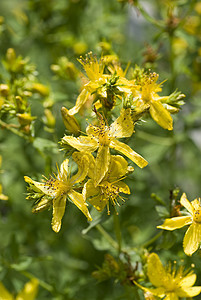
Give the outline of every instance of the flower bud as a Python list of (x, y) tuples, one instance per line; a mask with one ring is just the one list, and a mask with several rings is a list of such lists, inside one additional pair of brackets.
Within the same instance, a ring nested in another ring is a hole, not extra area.
[(53, 115), (51, 110), (49, 109), (45, 109), (44, 112), (45, 116), (44, 121), (45, 125), (50, 128), (54, 128), (55, 126), (56, 121), (54, 116)]
[(62, 107), (61, 110), (62, 118), (65, 126), (67, 130), (71, 132), (71, 133), (75, 135), (79, 135), (80, 133), (80, 126), (78, 122), (77, 121), (74, 116), (70, 115), (69, 115), (68, 111), (69, 110), (64, 107)]
[(6, 96), (8, 95), (9, 91), (9, 86), (6, 84), (0, 84), (0, 95), (5, 97)]
[(37, 118), (36, 117), (32, 117), (30, 114), (26, 113), (22, 113), (22, 114), (19, 113), (17, 114), (18, 120), (21, 126), (23, 126), (30, 125), (33, 120)]
[(46, 86), (40, 83), (33, 83), (32, 87), (32, 91), (35, 92), (39, 93), (40, 95), (45, 97), (49, 95), (49, 88)]

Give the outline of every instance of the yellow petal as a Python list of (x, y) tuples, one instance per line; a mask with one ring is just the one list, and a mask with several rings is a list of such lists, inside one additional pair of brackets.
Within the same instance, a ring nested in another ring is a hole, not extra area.
[(126, 144), (123, 143), (116, 140), (112, 140), (110, 143), (110, 147), (123, 154), (133, 161), (135, 163), (141, 168), (145, 167), (148, 163), (144, 158), (133, 150)]
[(179, 284), (181, 288), (185, 288), (192, 287), (195, 283), (197, 277), (196, 274), (190, 274), (181, 279)]
[[(37, 279), (35, 278), (31, 279), (29, 282), (28, 281), (25, 285), (23, 290), (16, 296), (16, 300), (33, 300), (35, 299), (38, 292), (38, 285), (39, 283)], [(7, 299), (6, 297), (5, 300)]]
[(190, 213), (192, 216), (194, 212), (194, 208), (191, 202), (189, 202), (185, 193), (183, 193), (180, 200), (181, 205), (185, 207)]
[(14, 300), (14, 298), (4, 286), (0, 281), (0, 300)]
[(148, 265), (147, 274), (151, 283), (155, 286), (157, 287), (166, 286), (167, 282), (168, 284), (169, 279), (168, 275), (169, 275), (165, 270), (157, 254), (153, 253), (151, 253), (148, 258)]
[(108, 201), (109, 201), (109, 197), (108, 199), (104, 198), (104, 196), (103, 195), (99, 195), (97, 196), (96, 196), (88, 200), (89, 203), (94, 206), (97, 210), (101, 212), (105, 207)]
[(83, 190), (82, 194), (83, 194), (85, 200), (89, 198), (90, 197), (98, 195), (100, 193), (100, 189), (97, 185), (97, 187), (95, 187), (94, 182), (92, 179), (89, 179), (85, 184)]
[(157, 296), (161, 298), (163, 298), (165, 295), (165, 289), (163, 287), (155, 288), (156, 289), (152, 288), (147, 288), (139, 284), (134, 280), (133, 282), (136, 284), (134, 285), (136, 285), (144, 291), (152, 294), (153, 295)]
[(86, 136), (81, 136), (77, 138), (70, 136), (64, 136), (62, 139), (62, 146), (66, 147), (65, 146), (65, 144), (69, 144), (72, 147), (78, 150), (78, 151), (93, 152), (98, 148), (98, 144), (96, 140), (91, 137)]
[(76, 102), (75, 106), (68, 111), (69, 116), (70, 115), (73, 115), (77, 113), (80, 109), (86, 102), (88, 98), (88, 91), (85, 89), (83, 89), (79, 95), (76, 101)]
[(127, 109), (122, 109), (119, 117), (111, 124), (110, 128), (110, 132), (111, 132), (113, 137), (118, 138), (129, 137), (133, 134), (134, 130), (134, 124), (131, 115), (131, 109), (129, 108)]
[(96, 164), (95, 159), (92, 154), (89, 158), (89, 164), (88, 177), (93, 178), (94, 178), (95, 162)]
[(172, 118), (170, 114), (163, 106), (159, 101), (151, 101), (150, 106), (150, 114), (155, 121), (162, 127), (165, 129), (172, 130), (173, 128), (173, 122)]
[(33, 190), (35, 190), (37, 192), (41, 192), (51, 197), (55, 197), (55, 196), (57, 192), (58, 191), (54, 189), (54, 186), (51, 186), (47, 184), (38, 182), (33, 180), (27, 176), (24, 176), (25, 181), (31, 186)]
[(70, 190), (69, 194), (68, 192), (68, 196), (73, 203), (82, 211), (89, 221), (92, 221), (92, 218), (87, 208), (87, 204), (84, 199), (82, 194), (79, 193), (73, 190)]
[(173, 230), (184, 227), (186, 225), (188, 225), (192, 223), (192, 217), (188, 216), (184, 216), (180, 217), (177, 217), (166, 219), (162, 225), (156, 227), (158, 228), (168, 230)]
[(70, 180), (71, 184), (73, 185), (77, 183), (82, 182), (84, 180), (88, 173), (89, 167), (89, 157), (87, 153), (83, 152), (74, 152), (73, 155), (72, 154), (74, 160), (75, 160), (78, 165), (78, 171)]
[(85, 152), (81, 151), (82, 152), (74, 152), (72, 156), (74, 160), (78, 165), (78, 166), (83, 163), (83, 159), (85, 162), (85, 157), (88, 162), (89, 166), (88, 167), (88, 177), (93, 178), (94, 178), (95, 161), (95, 159), (93, 155), (89, 152)]
[(128, 163), (122, 156), (118, 155), (112, 155), (111, 158), (111, 162), (109, 168), (109, 181), (112, 182), (124, 176), (128, 171)]
[(61, 227), (61, 221), (65, 212), (66, 202), (66, 196), (62, 197), (61, 197), (53, 199), (53, 214), (52, 223), (52, 228), (55, 232), (59, 232)]
[(180, 291), (180, 290), (177, 292), (178, 296), (183, 298), (186, 297), (194, 297), (200, 294), (201, 292), (201, 287), (199, 286), (193, 286), (195, 287), (182, 288), (184, 289)]
[(95, 185), (98, 185), (104, 177), (107, 171), (108, 171), (110, 160), (110, 151), (108, 146), (101, 146), (98, 151), (95, 165), (94, 176), (94, 181)]
[(165, 299), (166, 300), (179, 300), (179, 298), (176, 293), (172, 292), (168, 293), (167, 292)]
[(184, 251), (187, 255), (191, 256), (198, 248), (201, 242), (201, 224), (197, 223), (193, 223), (188, 229), (184, 237), (183, 243)]
[(119, 188), (119, 192), (127, 194), (130, 194), (130, 190), (128, 186), (128, 185), (121, 181), (117, 181), (119, 182), (114, 183), (114, 186)]
[(197, 199), (196, 199), (191, 202), (192, 206), (195, 210), (200, 210), (200, 201)]
[(69, 160), (67, 159), (65, 159), (62, 163), (60, 167), (60, 171), (57, 177), (59, 180), (67, 181), (68, 175), (68, 166)]

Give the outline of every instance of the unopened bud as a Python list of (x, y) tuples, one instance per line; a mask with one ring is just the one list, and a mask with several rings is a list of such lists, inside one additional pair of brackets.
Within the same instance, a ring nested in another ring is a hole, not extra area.
[(9, 92), (9, 86), (6, 84), (0, 84), (0, 95), (3, 96), (7, 96)]
[(15, 62), (16, 58), (16, 54), (14, 49), (13, 48), (9, 48), (7, 51), (6, 56), (7, 61), (9, 65), (13, 64)]
[(50, 128), (54, 128), (55, 126), (56, 121), (54, 116), (53, 115), (51, 110), (50, 109), (46, 109), (44, 110), (45, 118), (44, 122), (46, 126)]
[(33, 213), (37, 213), (42, 211), (48, 208), (49, 208), (50, 204), (50, 200), (46, 198), (43, 197), (32, 210)]
[(61, 110), (62, 118), (65, 126), (68, 131), (75, 135), (79, 135), (80, 133), (80, 128), (79, 124), (75, 118), (74, 116), (70, 115), (69, 115), (68, 111), (69, 110), (64, 107), (62, 107)]
[(24, 113), (22, 114), (19, 113), (17, 114), (18, 120), (21, 126), (25, 126), (31, 124), (32, 121), (36, 119), (36, 117), (32, 117), (31, 115), (27, 113)]
[(32, 91), (35, 92), (39, 93), (40, 95), (45, 97), (49, 95), (49, 88), (46, 86), (40, 83), (33, 83), (32, 87)]

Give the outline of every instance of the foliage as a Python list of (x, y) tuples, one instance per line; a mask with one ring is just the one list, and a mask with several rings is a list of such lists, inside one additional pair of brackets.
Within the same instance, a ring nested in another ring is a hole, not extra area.
[[(1, 49), (0, 54), (0, 180), (0, 299), (69, 299), (159, 299), (199, 298), (201, 282), (200, 261), (200, 164), (201, 146), (200, 142), (201, 48), (200, 28), (201, 2), (182, 0), (143, 1), (139, 0), (100, 1), (90, 0), (47, 1), (31, 0), (1, 1), (0, 32)], [(177, 261), (178, 267), (171, 267), (170, 261)], [(184, 225), (190, 225), (186, 235)], [(171, 281), (172, 291), (166, 281)], [(182, 246), (184, 236), (184, 252)]]

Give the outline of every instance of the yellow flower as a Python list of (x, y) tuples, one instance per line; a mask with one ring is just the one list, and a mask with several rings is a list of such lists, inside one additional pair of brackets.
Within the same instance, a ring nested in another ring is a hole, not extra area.
[(139, 86), (134, 86), (133, 92), (134, 96), (133, 104), (136, 112), (138, 114), (148, 110), (151, 116), (159, 125), (165, 129), (172, 130), (173, 128), (173, 121), (171, 116), (167, 109), (163, 106), (162, 102), (168, 99), (168, 96), (165, 96), (161, 97), (157, 94), (162, 90), (161, 88), (161, 84), (157, 84), (156, 82), (158, 79), (158, 74), (154, 73), (153, 73), (148, 76), (145, 76), (141, 81)]
[(95, 187), (94, 180), (93, 181), (94, 176), (93, 171), (95, 167), (95, 158), (92, 159), (88, 174), (90, 178), (84, 186), (83, 191), (84, 199), (91, 198), (87, 200), (99, 211), (103, 211), (103, 210), (107, 204), (108, 214), (110, 213), (109, 206), (109, 200), (111, 201), (113, 206), (118, 205), (117, 198), (119, 198), (124, 201), (124, 200), (119, 194), (121, 193), (130, 194), (130, 190), (128, 186), (122, 181), (127, 173), (133, 171), (133, 168), (128, 166), (127, 162), (122, 156), (116, 155), (112, 155), (110, 163), (109, 168), (101, 182)]
[(196, 199), (190, 203), (187, 198), (185, 193), (184, 192), (180, 200), (181, 205), (183, 205), (187, 210), (191, 214), (187, 216), (175, 217), (164, 220), (166, 221), (161, 225), (156, 227), (162, 229), (169, 230), (173, 230), (184, 227), (186, 225), (191, 225), (188, 229), (185, 234), (183, 243), (184, 251), (187, 255), (192, 255), (198, 248), (201, 242), (201, 209), (200, 200)]
[(61, 143), (65, 148), (65, 144), (69, 145), (79, 151), (93, 152), (98, 149), (95, 166), (94, 173), (94, 181), (95, 185), (98, 185), (105, 175), (108, 170), (110, 161), (110, 148), (114, 149), (129, 158), (141, 168), (145, 167), (148, 163), (145, 159), (134, 151), (127, 145), (117, 140), (117, 138), (130, 137), (134, 130), (134, 125), (130, 113), (130, 109), (123, 110), (122, 108), (121, 115), (109, 126), (106, 125), (102, 117), (100, 115), (100, 125), (98, 126), (89, 125), (86, 130), (87, 136), (81, 136), (77, 138), (70, 136), (64, 136)]
[(34, 300), (36, 297), (38, 290), (38, 280), (35, 278), (32, 279), (26, 283), (22, 291), (19, 292), (15, 298), (4, 286), (0, 281), (0, 300)]
[[(97, 96), (98, 99), (104, 99), (103, 104), (107, 103), (109, 98), (110, 102), (112, 98), (121, 95), (122, 97), (122, 93), (131, 93), (130, 87), (131, 85), (127, 79), (123, 77), (119, 76), (115, 76), (112, 74), (103, 74), (104, 68), (104, 64), (102, 59), (99, 63), (96, 57), (90, 52), (85, 59), (81, 58), (77, 60), (82, 64), (85, 70), (87, 76), (89, 80), (84, 85), (82, 90), (77, 99), (74, 107), (69, 110), (69, 115), (73, 115), (77, 113), (84, 105), (87, 101), (91, 95)], [(114, 104), (112, 100), (111, 109)]]
[(176, 270), (175, 266), (172, 267), (170, 263), (166, 268), (164, 268), (157, 254), (151, 253), (148, 258), (147, 274), (150, 281), (156, 288), (146, 288), (142, 286), (135, 282), (135, 284), (145, 291), (150, 293), (160, 298), (167, 300), (177, 300), (180, 298), (193, 297), (198, 295), (201, 291), (201, 286), (193, 286), (196, 280), (197, 275), (193, 273), (193, 271), (188, 272), (184, 271), (183, 265)]
[[(37, 182), (26, 176), (25, 175), (25, 180), (30, 186), (35, 196), (40, 195), (40, 199), (33, 211), (37, 212), (49, 206), (51, 201), (53, 205), (53, 209), (52, 228), (55, 232), (59, 232), (61, 227), (61, 221), (63, 217), (65, 210), (67, 197), (83, 212), (89, 221), (93, 220), (92, 219), (87, 208), (87, 204), (86, 204), (82, 195), (75, 190), (75, 185), (83, 181), (87, 175), (89, 166), (89, 161), (88, 156), (80, 152), (73, 155), (73, 159), (77, 162), (78, 166), (78, 173), (71, 177), (69, 175), (69, 170), (68, 166), (69, 160), (67, 159), (62, 163), (59, 171), (57, 177), (51, 177), (42, 183)], [(27, 199), (34, 198), (32, 195), (27, 197)], [(42, 199), (40, 194), (42, 191)]]

